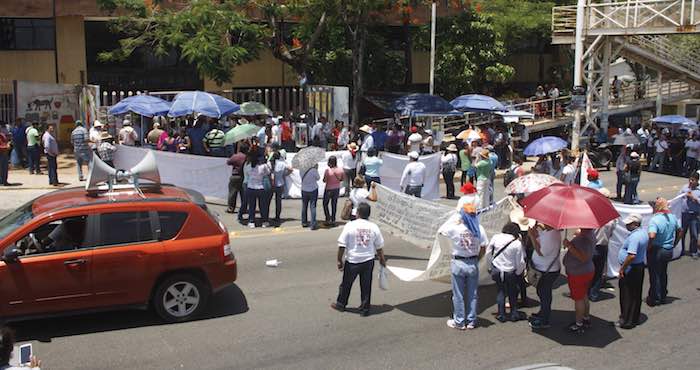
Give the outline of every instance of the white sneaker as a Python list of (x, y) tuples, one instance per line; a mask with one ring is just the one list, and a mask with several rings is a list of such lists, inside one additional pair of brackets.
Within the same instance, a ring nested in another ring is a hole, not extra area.
[(454, 320), (452, 319), (448, 319), (446, 323), (448, 327), (459, 330), (465, 330), (465, 327), (463, 326), (457, 326)]
[(263, 229), (264, 228), (270, 227), (270, 223), (268, 222), (264, 222), (262, 225)]
[(256, 227), (254, 222), (249, 222), (248, 224), (249, 228), (254, 229)]

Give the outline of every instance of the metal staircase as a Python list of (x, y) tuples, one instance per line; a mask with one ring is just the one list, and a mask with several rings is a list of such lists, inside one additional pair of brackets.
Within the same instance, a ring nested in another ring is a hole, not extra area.
[[(578, 133), (584, 131), (591, 125), (599, 129), (607, 130), (609, 113), (611, 108), (610, 64), (620, 56), (658, 71), (656, 103), (658, 111), (662, 103), (672, 97), (664, 95), (663, 83), (679, 81), (694, 94), (696, 86), (700, 86), (700, 54), (696, 51), (682, 51), (666, 36), (671, 34), (700, 33), (700, 0), (624, 0), (612, 1), (580, 0), (577, 6), (554, 7), (552, 13), (552, 44), (574, 44), (576, 49), (574, 81), (576, 85), (586, 84), (586, 96), (585, 127), (580, 127), (581, 116), (578, 112), (575, 116), (572, 142), (577, 143)], [(648, 105), (650, 95), (642, 96), (634, 95), (635, 100), (629, 106)]]

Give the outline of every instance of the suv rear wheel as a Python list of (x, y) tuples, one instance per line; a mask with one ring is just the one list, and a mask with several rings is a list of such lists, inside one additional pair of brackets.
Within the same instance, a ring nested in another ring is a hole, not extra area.
[(188, 321), (200, 313), (206, 306), (210, 293), (210, 291), (206, 283), (194, 275), (184, 274), (178, 274), (169, 277), (162, 281), (157, 288), (153, 298), (153, 305), (157, 314), (166, 321), (171, 322), (177, 322)]

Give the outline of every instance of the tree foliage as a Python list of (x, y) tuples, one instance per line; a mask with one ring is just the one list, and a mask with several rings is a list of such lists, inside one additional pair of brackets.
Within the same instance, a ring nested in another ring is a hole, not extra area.
[(176, 50), (182, 59), (193, 65), (201, 76), (210, 78), (219, 84), (231, 81), (235, 66), (254, 60), (268, 35), (268, 31), (264, 25), (255, 23), (248, 19), (243, 9), (248, 1), (237, 1), (193, 0), (185, 7), (176, 11), (160, 7), (157, 2), (138, 0), (99, 0), (99, 6), (122, 15), (109, 23), (112, 31), (122, 35), (117, 49), (100, 53), (98, 59), (105, 61), (118, 61), (126, 59), (138, 48), (147, 48), (152, 50), (156, 56), (164, 56)]
[(481, 10), (486, 14), (490, 16), (496, 32), (500, 34), (509, 53), (529, 47), (535, 46), (539, 43), (548, 44), (551, 39), (551, 27), (552, 7), (556, 4), (552, 1), (534, 0), (489, 0), (479, 2)]
[[(492, 17), (478, 12), (474, 9), (464, 11), (452, 16), (438, 19), (436, 33), (437, 47), (436, 51), (435, 80), (436, 93), (449, 98), (471, 92), (481, 92), (495, 85), (506, 82), (513, 77), (515, 71), (512, 67), (502, 62), (506, 53), (503, 42), (494, 27)], [(418, 45), (424, 49), (429, 50), (430, 44), (430, 25), (422, 27), (417, 37)]]

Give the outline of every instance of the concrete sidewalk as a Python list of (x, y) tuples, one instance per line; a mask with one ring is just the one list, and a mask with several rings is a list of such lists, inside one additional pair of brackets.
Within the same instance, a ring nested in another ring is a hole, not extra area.
[[(63, 187), (69, 186), (84, 185), (84, 181), (82, 182), (78, 180), (77, 169), (77, 164), (72, 154), (60, 154), (58, 158), (58, 172), (59, 186), (53, 186), (49, 185), (48, 172), (46, 159), (42, 156), (41, 167), (42, 174), (38, 175), (30, 174), (27, 169), (15, 168), (11, 168), (8, 175), (8, 180), (11, 186), (0, 186), (0, 192), (19, 190), (54, 190)], [(83, 168), (85, 177), (87, 177), (87, 166)]]

